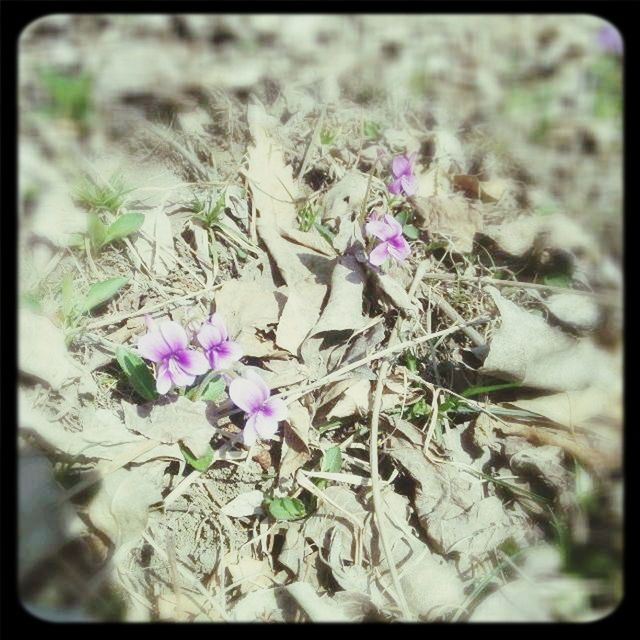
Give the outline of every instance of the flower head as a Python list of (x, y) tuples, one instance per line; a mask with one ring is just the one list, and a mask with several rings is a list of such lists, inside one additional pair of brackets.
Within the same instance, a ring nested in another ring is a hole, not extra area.
[(221, 370), (229, 368), (232, 363), (240, 359), (243, 353), (239, 344), (230, 340), (225, 326), (219, 314), (213, 313), (210, 317), (202, 326), (197, 335), (197, 340), (205, 351), (205, 355), (212, 370)]
[(370, 219), (365, 226), (366, 231), (382, 241), (372, 250), (369, 256), (369, 262), (375, 266), (381, 265), (385, 260), (389, 256), (400, 262), (407, 258), (410, 254), (410, 249), (408, 244), (402, 233), (402, 226), (390, 214), (385, 214), (383, 219)]
[(286, 418), (288, 413), (286, 405), (283, 400), (276, 398), (270, 398), (270, 390), (262, 378), (255, 372), (248, 369), (243, 377), (235, 378), (230, 384), (228, 392), (232, 402), (246, 413), (247, 417), (243, 434), (244, 443), (250, 445), (254, 443), (257, 437), (264, 439), (272, 439), (278, 429), (278, 422)]
[(163, 321), (150, 327), (148, 333), (139, 339), (137, 348), (140, 355), (156, 364), (156, 386), (158, 394), (166, 394), (173, 385), (180, 386), (187, 386), (193, 383), (196, 376), (207, 372), (209, 368), (207, 361), (203, 354), (188, 348), (188, 339), (185, 331), (178, 323), (171, 321)]
[(605, 24), (599, 29), (597, 37), (599, 46), (606, 51), (618, 54), (622, 54), (623, 50), (623, 41), (619, 31), (613, 26), (609, 24)]
[(417, 188), (416, 179), (413, 173), (413, 165), (414, 155), (410, 157), (406, 155), (399, 155), (394, 157), (391, 169), (395, 179), (387, 185), (390, 192), (394, 194), (399, 194), (403, 193), (409, 196), (415, 195)]

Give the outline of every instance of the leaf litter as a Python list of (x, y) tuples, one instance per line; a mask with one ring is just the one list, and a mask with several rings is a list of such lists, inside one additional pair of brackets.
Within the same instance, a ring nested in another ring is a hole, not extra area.
[[(548, 100), (535, 92), (546, 82), (564, 96), (553, 77), (539, 78), (538, 57), (576, 77), (589, 72), (588, 34), (598, 20), (523, 22), (518, 34), (532, 46), (515, 69), (505, 70), (503, 53), (469, 76), (449, 82), (450, 63), (425, 39), (405, 38), (411, 23), (398, 19), (396, 31), (371, 17), (359, 16), (369, 35), (355, 55), (356, 30), (341, 18), (254, 16), (176, 16), (140, 16), (94, 26), (96, 42), (61, 38), (59, 50), (35, 29), (21, 41), (28, 126), (21, 134), (21, 267), (19, 436), (21, 469), (37, 463), (26, 453), (35, 448), (47, 462), (34, 476), (46, 501), (58, 503), (61, 520), (28, 521), (34, 553), (20, 556), (27, 600), (42, 602), (41, 575), (61, 545), (81, 542), (99, 570), (92, 590), (71, 586), (67, 600), (88, 606), (94, 619), (295, 622), (584, 620), (604, 615), (619, 599), (618, 532), (606, 539), (609, 568), (594, 575), (575, 564), (616, 500), (621, 464), (621, 284), (617, 218), (607, 229), (593, 220), (619, 203), (617, 128), (603, 120), (578, 130), (560, 180), (558, 145), (568, 145), (561, 121), (532, 126), (518, 111), (525, 78), (534, 78), (528, 100)], [(135, 349), (145, 323), (171, 318), (192, 332), (215, 311), (244, 355), (224, 376), (259, 375), (288, 411), (273, 439), (242, 445), (243, 413), (222, 395), (175, 394), (151, 400), (136, 393), (135, 367), (122, 367), (115, 353)], [(58, 136), (37, 104), (38, 64), (50, 55), (82, 58), (94, 75), (92, 124), (57, 115)], [(369, 257), (375, 245), (363, 224), (382, 212), (393, 215), (409, 245), (411, 257), (375, 268)], [(87, 233), (90, 212), (110, 225), (122, 214), (144, 215), (140, 228), (95, 252), (87, 242), (69, 246), (69, 236)], [(78, 317), (70, 317), (63, 298), (70, 284), (88, 292), (97, 281), (119, 283), (114, 293)], [(393, 157), (406, 154), (414, 165), (416, 194), (390, 193)], [(134, 73), (123, 74), (119, 54), (96, 56), (110, 37), (127, 44), (141, 33)], [(261, 60), (233, 44), (240, 33), (258, 46), (269, 38), (288, 54)], [(341, 54), (331, 69), (305, 55), (332, 32)], [(464, 19), (436, 17), (445, 46), (465, 32)], [(480, 31), (502, 52), (509, 29), (493, 16)], [(580, 55), (554, 58), (540, 42), (568, 42)], [(90, 172), (96, 186), (74, 201), (72, 184)], [(487, 114), (501, 108), (510, 120), (514, 141)], [(149, 43), (161, 34), (170, 40), (159, 63)], [(223, 47), (233, 61), (222, 70), (210, 47)], [(361, 55), (386, 61), (356, 73)], [(295, 30), (295, 42), (278, 42), (279, 27)], [(204, 36), (211, 45), (190, 56), (187, 48)], [(126, 174), (126, 190), (110, 179), (117, 167)], [(95, 608), (106, 601), (121, 603), (118, 614)], [(588, 195), (574, 189), (572, 161), (579, 184), (592, 186)], [(296, 65), (325, 79), (314, 86)], [(38, 509), (32, 486), (23, 511)], [(578, 478), (589, 478), (587, 498), (578, 492)], [(506, 108), (495, 96), (505, 89)]]

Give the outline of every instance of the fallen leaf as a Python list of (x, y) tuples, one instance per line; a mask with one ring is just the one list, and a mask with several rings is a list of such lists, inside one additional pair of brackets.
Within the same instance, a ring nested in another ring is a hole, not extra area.
[(97, 388), (90, 373), (72, 358), (67, 349), (63, 332), (60, 328), (56, 327), (48, 318), (37, 314), (26, 308), (21, 308), (19, 316), (19, 327), (18, 364), (20, 370), (45, 382), (54, 390), (58, 391), (70, 381), (80, 379), (79, 391), (95, 393)]
[(157, 275), (165, 276), (175, 269), (177, 261), (177, 255), (175, 250), (173, 234), (169, 218), (161, 207), (157, 207), (146, 212), (144, 222), (132, 244), (142, 262), (148, 270)]
[(310, 335), (315, 336), (321, 333), (333, 331), (354, 331), (363, 327), (366, 322), (362, 312), (364, 285), (364, 275), (360, 266), (351, 255), (338, 258), (332, 272), (329, 297), (322, 313)]
[(226, 504), (221, 509), (221, 513), (230, 517), (244, 517), (256, 515), (262, 513), (262, 504), (264, 500), (264, 495), (262, 491), (258, 490), (253, 490), (241, 494)]
[(193, 402), (182, 396), (173, 399), (163, 398), (151, 403), (136, 405), (121, 401), (127, 428), (152, 440), (168, 444), (182, 442), (196, 458), (201, 458), (207, 454), (210, 442), (214, 434), (215, 427), (210, 423), (207, 417), (207, 403), (201, 401)]
[(482, 209), (459, 194), (437, 195), (427, 198), (417, 196), (413, 198), (417, 215), (417, 226), (422, 229), (426, 229), (432, 234), (438, 234), (446, 237), (454, 249), (461, 253), (470, 253), (473, 248), (473, 241), (476, 233), (482, 231), (484, 226)]
[(273, 288), (266, 279), (253, 280), (235, 279), (226, 281), (215, 294), (216, 310), (222, 315), (229, 333), (232, 337), (237, 338), (243, 330), (252, 329), (266, 330), (269, 326), (277, 323), (286, 298), (283, 291)]
[(550, 296), (544, 300), (544, 304), (552, 315), (564, 325), (583, 331), (593, 331), (597, 326), (601, 317), (600, 309), (597, 303), (593, 300), (586, 296), (569, 293), (558, 293)]
[(578, 340), (547, 324), (544, 319), (519, 307), (505, 298), (493, 287), (486, 287), (487, 291), (491, 294), (500, 313), (502, 323), (491, 339), (488, 354), (480, 371), (484, 374), (500, 379), (518, 381), (527, 386), (558, 391), (569, 391), (583, 389), (593, 384), (606, 382), (606, 374), (609, 370), (610, 359), (607, 354), (585, 339)]
[(93, 525), (108, 537), (115, 546), (114, 559), (123, 557), (133, 545), (135, 545), (144, 531), (149, 517), (149, 507), (162, 500), (162, 478), (166, 463), (161, 462), (137, 467), (130, 470), (122, 468), (115, 471), (103, 478), (98, 493), (91, 502), (88, 509), (88, 515)]

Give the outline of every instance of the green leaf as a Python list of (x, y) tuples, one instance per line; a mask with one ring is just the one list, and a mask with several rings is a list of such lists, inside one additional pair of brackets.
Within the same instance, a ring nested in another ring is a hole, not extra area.
[(201, 395), (199, 399), (215, 402), (221, 401), (225, 394), (225, 381), (221, 376), (217, 376), (208, 383)]
[(404, 227), (407, 223), (409, 219), (410, 215), (410, 212), (406, 211), (401, 211), (395, 216), (395, 220), (402, 226)]
[(68, 247), (75, 248), (83, 247), (84, 243), (85, 235), (81, 233), (74, 232), (74, 233), (69, 234), (67, 244)]
[(265, 506), (271, 516), (277, 520), (282, 520), (287, 521), (300, 519), (307, 515), (307, 510), (303, 502), (296, 498), (284, 497), (286, 498), (277, 498), (265, 501)]
[(135, 353), (120, 344), (116, 351), (116, 358), (121, 368), (127, 377), (128, 381), (138, 394), (144, 399), (148, 401), (154, 400), (157, 396), (155, 381), (151, 372), (145, 362)]
[(403, 226), (403, 233), (408, 239), (415, 240), (419, 238), (419, 231), (413, 224), (408, 224)]
[(89, 239), (92, 246), (95, 250), (99, 250), (104, 245), (106, 241), (105, 239), (107, 234), (107, 226), (101, 222), (95, 213), (89, 213), (88, 230)]
[(324, 472), (337, 473), (341, 470), (342, 458), (341, 451), (339, 446), (334, 446), (329, 448), (324, 452), (323, 457), (321, 470)]
[(516, 382), (509, 382), (505, 383), (500, 383), (488, 385), (474, 385), (463, 391), (461, 395), (467, 398), (494, 391), (504, 389), (520, 387), (522, 383)]
[(85, 299), (81, 304), (79, 308), (79, 314), (86, 313), (98, 306), (104, 303), (114, 296), (121, 287), (127, 282), (127, 278), (121, 277), (116, 277), (97, 283), (91, 285)]
[(570, 275), (558, 273), (560, 274), (554, 274), (548, 275), (544, 277), (544, 285), (566, 288), (570, 287), (571, 281)]
[(106, 244), (125, 237), (139, 230), (144, 221), (144, 214), (138, 213), (127, 213), (122, 215), (108, 227), (104, 240), (104, 244)]
[(415, 355), (410, 351), (406, 351), (403, 353), (405, 365), (412, 373), (416, 373), (418, 369), (418, 361)]
[(375, 139), (379, 137), (381, 130), (381, 126), (379, 123), (372, 121), (366, 121), (363, 128), (365, 137), (369, 139)]
[(316, 222), (314, 226), (318, 231), (323, 238), (332, 245), (335, 235), (326, 225)]
[(78, 302), (76, 291), (73, 284), (73, 279), (70, 273), (66, 273), (63, 277), (61, 285), (62, 308), (62, 312), (65, 319), (70, 319), (73, 314)]
[(318, 434), (322, 434), (326, 432), (340, 428), (342, 425), (342, 421), (335, 419), (317, 427)]
[(179, 443), (180, 450), (186, 462), (193, 468), (198, 471), (203, 472), (207, 470), (212, 464), (214, 457), (214, 451), (209, 444), (208, 449), (206, 454), (199, 458), (194, 457), (190, 450), (186, 446), (181, 443)]

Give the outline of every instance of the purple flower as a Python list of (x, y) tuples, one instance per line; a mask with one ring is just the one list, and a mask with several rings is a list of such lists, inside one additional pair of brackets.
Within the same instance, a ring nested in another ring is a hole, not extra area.
[(603, 50), (618, 54), (622, 54), (623, 50), (623, 41), (619, 31), (612, 25), (606, 24), (599, 29), (597, 37), (598, 39), (598, 43)]
[(203, 325), (197, 335), (197, 340), (205, 351), (205, 355), (212, 370), (219, 370), (228, 369), (232, 363), (240, 359), (242, 355), (242, 351), (239, 344), (230, 340), (225, 326), (219, 314), (213, 313), (210, 317)]
[(412, 165), (414, 158), (414, 154), (410, 157), (403, 155), (397, 155), (392, 162), (392, 172), (395, 179), (387, 185), (390, 192), (397, 195), (403, 193), (409, 196), (415, 195), (417, 189), (416, 179), (413, 173)]
[(386, 259), (389, 256), (400, 262), (407, 258), (410, 254), (410, 249), (408, 244), (402, 234), (402, 226), (389, 214), (385, 214), (383, 219), (371, 219), (366, 223), (365, 228), (368, 233), (376, 237), (382, 241), (370, 252), (369, 259), (370, 263), (376, 266), (381, 265)]
[(283, 400), (276, 398), (270, 398), (270, 389), (259, 375), (251, 370), (246, 370), (244, 377), (235, 378), (231, 383), (228, 390), (229, 396), (235, 405), (246, 412), (247, 418), (243, 434), (244, 443), (250, 445), (254, 443), (257, 437), (264, 439), (271, 439), (276, 433), (279, 421), (285, 419), (288, 413), (286, 404)]
[(158, 322), (149, 328), (149, 332), (138, 340), (137, 348), (140, 355), (156, 364), (156, 389), (159, 394), (166, 394), (173, 385), (180, 386), (187, 386), (193, 383), (196, 376), (207, 372), (209, 368), (206, 358), (199, 352), (188, 348), (188, 339), (185, 331), (178, 323), (171, 321)]

